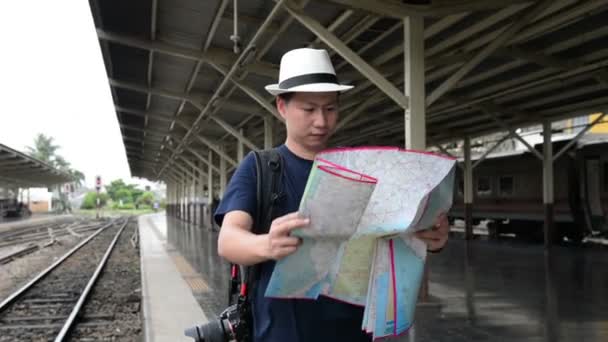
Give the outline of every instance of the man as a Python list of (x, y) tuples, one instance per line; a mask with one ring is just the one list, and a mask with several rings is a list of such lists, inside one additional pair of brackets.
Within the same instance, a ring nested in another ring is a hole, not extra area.
[[(314, 301), (264, 298), (264, 293), (276, 261), (295, 252), (301, 242), (289, 233), (295, 229), (305, 229), (309, 221), (296, 214), (315, 155), (324, 149), (336, 126), (338, 118), (338, 94), (353, 87), (338, 84), (333, 66), (325, 50), (297, 49), (288, 52), (282, 57), (278, 84), (270, 85), (265, 88), (276, 97), (277, 110), (285, 120), (287, 135), (285, 143), (277, 148), (283, 160), (283, 170), (279, 187), (285, 192), (277, 208), (280, 216), (273, 221), (267, 234), (255, 235), (251, 231), (256, 208), (256, 173), (254, 156), (250, 153), (238, 167), (215, 214), (215, 220), (221, 227), (218, 242), (218, 254), (234, 263), (244, 265), (260, 264), (260, 276), (252, 297), (254, 324), (254, 341), (314, 341), (370, 341), (370, 337), (361, 331), (363, 308), (343, 303), (324, 297)], [(443, 215), (435, 228), (416, 234), (428, 244), (430, 251), (441, 249), (447, 240), (448, 230), (447, 219)]]

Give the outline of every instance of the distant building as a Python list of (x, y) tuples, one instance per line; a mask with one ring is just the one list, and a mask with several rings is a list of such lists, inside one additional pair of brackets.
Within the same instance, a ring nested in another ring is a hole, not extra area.
[[(24, 190), (26, 194), (29, 190), (29, 208), (32, 213), (43, 213), (51, 211), (52, 207), (52, 193), (46, 188), (31, 188), (28, 190)], [(24, 200), (27, 201), (27, 196), (28, 195), (24, 196)]]

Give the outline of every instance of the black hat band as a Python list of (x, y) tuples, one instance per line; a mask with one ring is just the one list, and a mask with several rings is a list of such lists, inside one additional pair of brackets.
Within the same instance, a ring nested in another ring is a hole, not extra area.
[(328, 73), (316, 73), (312, 74), (306, 74), (293, 77), (285, 80), (279, 83), (279, 89), (287, 89), (298, 86), (302, 85), (318, 83), (330, 83), (339, 84), (336, 75)]

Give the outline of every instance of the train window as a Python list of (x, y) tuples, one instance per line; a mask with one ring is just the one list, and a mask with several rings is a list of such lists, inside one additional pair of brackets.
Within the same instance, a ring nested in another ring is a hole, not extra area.
[(479, 177), (477, 180), (477, 194), (480, 195), (487, 195), (491, 194), (490, 178), (488, 177)]
[(513, 177), (511, 176), (501, 176), (499, 179), (499, 195), (504, 196), (509, 196), (513, 194), (514, 190), (514, 186)]

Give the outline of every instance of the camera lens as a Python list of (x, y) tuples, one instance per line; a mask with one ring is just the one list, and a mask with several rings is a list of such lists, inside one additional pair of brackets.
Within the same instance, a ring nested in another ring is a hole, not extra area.
[(185, 333), (186, 336), (191, 337), (197, 342), (226, 342), (230, 340), (232, 336), (225, 328), (224, 324), (227, 324), (222, 320), (214, 320), (203, 325), (197, 326), (186, 330)]

